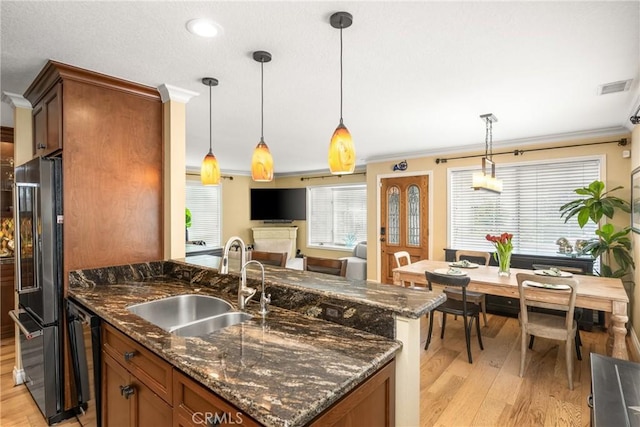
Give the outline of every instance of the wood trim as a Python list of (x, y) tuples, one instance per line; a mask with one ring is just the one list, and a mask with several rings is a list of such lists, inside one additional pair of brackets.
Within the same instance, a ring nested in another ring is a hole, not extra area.
[(13, 143), (14, 143), (14, 129), (10, 127), (6, 127), (2, 126), (1, 128), (0, 126), (0, 141), (4, 142)]
[(126, 80), (114, 77), (51, 60), (49, 60), (33, 82), (24, 93), (24, 97), (28, 99), (32, 105), (36, 105), (49, 90), (60, 80), (73, 80), (127, 93), (151, 99), (160, 101), (160, 95), (157, 88), (143, 85)]

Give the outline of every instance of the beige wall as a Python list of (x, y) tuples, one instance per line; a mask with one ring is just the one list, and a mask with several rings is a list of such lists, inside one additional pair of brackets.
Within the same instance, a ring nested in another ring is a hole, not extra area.
[[(430, 252), (432, 260), (443, 260), (445, 255), (444, 250), (447, 246), (447, 169), (471, 165), (480, 165), (480, 158), (453, 160), (443, 164), (435, 164), (435, 157), (447, 158), (480, 153), (470, 152), (409, 159), (407, 172), (423, 173), (431, 171), (432, 181), (429, 185), (432, 199), (430, 210), (432, 217), (432, 227), (430, 234), (432, 245)], [(498, 168), (504, 164), (582, 156), (606, 155), (606, 169), (603, 179), (608, 189), (619, 185), (625, 187), (614, 194), (628, 200), (630, 196), (629, 182), (631, 167), (631, 158), (622, 158), (622, 151), (631, 147), (620, 147), (614, 143), (562, 149), (528, 152), (521, 156), (501, 155), (494, 157)], [(369, 279), (378, 280), (380, 252), (377, 229), (378, 227), (377, 184), (379, 176), (392, 174), (392, 165), (398, 161), (371, 163), (367, 166), (368, 206), (368, 240), (368, 251), (367, 274)], [(628, 133), (604, 138), (572, 140), (553, 143), (517, 147), (522, 150), (536, 148), (615, 140), (623, 137), (630, 138)], [(616, 217), (616, 225), (625, 226), (629, 224), (629, 217), (624, 215)], [(494, 151), (509, 151), (506, 149), (497, 149)]]
[[(222, 243), (224, 244), (230, 236), (240, 236), (247, 244), (253, 241), (251, 227), (265, 226), (262, 221), (250, 221), (250, 188), (297, 188), (318, 185), (329, 185), (359, 183), (366, 182), (363, 175), (344, 176), (340, 178), (336, 177), (326, 177), (321, 179), (301, 180), (302, 175), (282, 177), (277, 177), (270, 183), (254, 183), (249, 176), (234, 175), (232, 180), (224, 179), (222, 185)], [(291, 225), (298, 227), (297, 240), (297, 247), (305, 255), (335, 258), (350, 255), (350, 251), (323, 250), (307, 248), (307, 236), (306, 221), (294, 221)]]
[[(635, 302), (640, 301), (640, 286), (636, 286), (640, 281), (640, 234), (632, 233), (633, 237), (634, 255), (634, 259), (636, 266), (634, 274), (634, 283), (636, 284), (633, 289), (633, 294), (631, 306), (632, 310), (631, 315), (631, 322), (636, 341), (640, 338), (640, 304)], [(631, 165), (632, 170), (640, 166), (640, 149), (632, 149)], [(634, 148), (640, 145), (640, 125), (635, 125), (632, 134), (632, 148)]]
[[(265, 184), (253, 183), (250, 177), (236, 175), (233, 180), (223, 180), (222, 189), (223, 223), (222, 238), (223, 244), (230, 236), (237, 235), (247, 242), (252, 242), (251, 228), (262, 225), (259, 221), (250, 221), (249, 216), (250, 208), (249, 189), (253, 187), (268, 187), (293, 188), (317, 185), (329, 185), (367, 182), (368, 214), (367, 220), (368, 262), (367, 275), (370, 280), (378, 280), (379, 276), (378, 208), (377, 204), (378, 192), (377, 185), (379, 177), (393, 174), (392, 167), (398, 161), (389, 161), (369, 164), (366, 170), (366, 177), (362, 175), (331, 177), (301, 181), (301, 175), (276, 178), (272, 183)], [(630, 150), (629, 146), (621, 147), (613, 143), (607, 144), (529, 152), (521, 156), (502, 155), (496, 156), (497, 168), (502, 164), (565, 158), (580, 156), (605, 156), (605, 175), (603, 179), (608, 188), (624, 186), (615, 194), (625, 199), (630, 199), (629, 177), (632, 166), (631, 158), (622, 158), (622, 150)], [(435, 164), (435, 156), (408, 159), (408, 171), (418, 174), (431, 173), (430, 189), (432, 200), (430, 208), (432, 217), (431, 242), (431, 259), (444, 259), (444, 250), (447, 246), (447, 169), (480, 164), (480, 158), (452, 160), (445, 164)], [(297, 247), (305, 254), (313, 256), (336, 257), (347, 256), (348, 252), (312, 249), (306, 246), (306, 221), (295, 221), (292, 225), (298, 225)], [(535, 148), (558, 146), (616, 140), (624, 137), (631, 138), (628, 133), (602, 138), (580, 139), (518, 147), (523, 150)], [(620, 227), (628, 225), (629, 221), (628, 216), (618, 215), (615, 222)], [(442, 155), (436, 157), (453, 157), (472, 154), (482, 154), (478, 152), (469, 152), (446, 156)], [(634, 164), (640, 165), (640, 154), (634, 153)], [(634, 134), (636, 141), (640, 140), (637, 129)], [(498, 149), (495, 151), (508, 151), (505, 149)]]

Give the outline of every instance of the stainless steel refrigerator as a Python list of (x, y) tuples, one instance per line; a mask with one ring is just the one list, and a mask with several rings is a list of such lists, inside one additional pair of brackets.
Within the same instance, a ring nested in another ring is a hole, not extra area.
[(9, 313), (20, 329), (21, 353), (26, 385), (48, 423), (52, 424), (75, 414), (64, 411), (64, 382), (62, 324), (63, 297), (62, 204), (62, 162), (61, 158), (37, 158), (16, 168), (15, 177), (14, 208), (16, 213), (15, 234), (17, 273), (17, 291), (19, 299), (19, 308)]

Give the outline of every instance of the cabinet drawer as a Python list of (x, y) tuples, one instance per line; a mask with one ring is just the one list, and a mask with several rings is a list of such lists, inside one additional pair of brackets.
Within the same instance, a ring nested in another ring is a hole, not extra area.
[(103, 349), (129, 371), (143, 382), (155, 393), (170, 405), (172, 401), (172, 368), (170, 364), (151, 352), (141, 345), (114, 328), (110, 325), (105, 323), (103, 326)]
[(260, 425), (248, 416), (201, 385), (177, 370), (174, 370), (173, 382), (174, 396), (173, 406), (174, 408), (174, 426), (186, 426), (200, 427), (203, 425), (219, 425), (224, 426), (231, 425), (256, 426)]

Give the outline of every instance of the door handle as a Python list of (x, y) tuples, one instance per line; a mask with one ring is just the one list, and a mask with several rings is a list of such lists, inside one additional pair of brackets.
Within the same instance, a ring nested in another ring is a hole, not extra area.
[(135, 393), (135, 391), (134, 387), (130, 385), (125, 385), (127, 386), (120, 386), (120, 390), (121, 394), (125, 399), (129, 399), (129, 397)]
[(380, 237), (380, 242), (385, 242), (386, 241), (384, 237)]
[(43, 335), (43, 331), (44, 330), (40, 329), (33, 331), (28, 330), (20, 320), (18, 315), (21, 313), (26, 313), (26, 311), (22, 309), (17, 310), (10, 310), (8, 313), (11, 318), (18, 327), (28, 341), (39, 336)]

